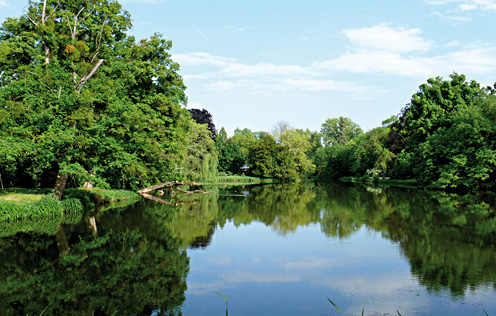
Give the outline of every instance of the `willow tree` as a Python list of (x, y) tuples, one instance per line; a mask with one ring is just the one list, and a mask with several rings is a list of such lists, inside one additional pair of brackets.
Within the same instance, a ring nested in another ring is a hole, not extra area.
[(3, 118), (0, 122), (0, 136), (11, 141), (24, 140), (32, 145), (25, 148), (29, 154), (23, 167), (30, 176), (33, 185), (40, 185), (40, 178), (48, 178), (55, 183), (54, 192), (61, 198), (68, 179), (72, 178), (78, 183), (92, 181), (102, 186), (135, 188), (155, 182), (177, 177), (178, 167), (183, 154), (189, 115), (184, 107), (186, 100), (182, 78), (178, 73), (179, 65), (173, 62), (169, 53), (172, 44), (156, 34), (149, 39), (137, 41), (126, 33), (131, 26), (130, 14), (122, 9), (119, 3), (109, 0), (69, 0), (63, 1), (45, 0), (29, 1), (26, 14), (18, 18), (8, 18), (0, 29), (0, 106)]

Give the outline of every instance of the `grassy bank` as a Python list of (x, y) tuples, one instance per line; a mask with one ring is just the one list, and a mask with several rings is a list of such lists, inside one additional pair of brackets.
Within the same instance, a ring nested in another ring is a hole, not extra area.
[(375, 177), (342, 177), (338, 179), (344, 182), (357, 183), (377, 185), (386, 186), (398, 187), (413, 188), (419, 188), (419, 183), (414, 179), (400, 180), (402, 179), (394, 179)]
[(52, 218), (66, 216), (72, 216), (94, 208), (98, 205), (119, 202), (125, 202), (129, 203), (137, 201), (141, 198), (136, 192), (121, 190), (87, 189), (66, 189), (63, 201), (58, 201), (56, 196), (47, 189), (26, 189), (14, 188), (0, 191), (0, 222), (10, 222), (19, 220), (43, 218)]
[(83, 212), (83, 204), (78, 199), (72, 198), (66, 199), (62, 201), (58, 201), (56, 194), (51, 193), (44, 195), (35, 194), (31, 196), (29, 194), (17, 193), (13, 195), (2, 194), (0, 202), (0, 222), (7, 221), (14, 221), (24, 219), (31, 219), (43, 217), (60, 217), (67, 213)]

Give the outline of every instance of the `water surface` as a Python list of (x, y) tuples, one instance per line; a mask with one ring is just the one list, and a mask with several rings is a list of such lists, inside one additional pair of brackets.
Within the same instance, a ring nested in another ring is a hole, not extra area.
[(82, 218), (66, 218), (36, 222), (0, 223), (0, 310), (2, 315), (50, 314), (75, 315), (224, 315), (226, 304), (217, 291), (229, 298), (229, 315), (339, 315), (327, 298), (332, 299), (346, 315), (372, 315), (397, 314), (396, 310), (405, 315), (496, 315), (496, 214), (490, 197), (484, 202), (470, 198), (437, 193), (433, 194), (411, 190), (351, 187), (341, 184), (300, 183), (296, 184), (211, 188), (214, 194), (173, 196), (164, 199), (168, 204), (146, 201), (130, 207), (90, 212)]

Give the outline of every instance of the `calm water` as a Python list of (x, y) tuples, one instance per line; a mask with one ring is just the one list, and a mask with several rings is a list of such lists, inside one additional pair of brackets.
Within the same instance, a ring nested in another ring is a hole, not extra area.
[(226, 304), (218, 292), (229, 298), (229, 315), (340, 315), (327, 298), (332, 300), (348, 315), (373, 315), (415, 315), (496, 315), (496, 213), (490, 197), (484, 202), (438, 193), (434, 195), (411, 190), (359, 188), (333, 184), (300, 183), (302, 184), (210, 188), (215, 194), (196, 196), (188, 195), (166, 199), (171, 205), (148, 201), (129, 207), (101, 210), (78, 217), (67, 216), (63, 219), (4, 224), (0, 224), (0, 315), (77, 315), (224, 315)]

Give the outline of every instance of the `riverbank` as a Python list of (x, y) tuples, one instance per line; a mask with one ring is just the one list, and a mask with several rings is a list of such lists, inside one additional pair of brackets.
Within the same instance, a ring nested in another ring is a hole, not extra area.
[(395, 187), (412, 188), (419, 188), (420, 184), (414, 179), (395, 179), (376, 177), (342, 177), (338, 179), (343, 182), (355, 183), (362, 184), (366, 184), (379, 185)]
[(201, 184), (206, 184), (210, 185), (215, 184), (250, 184), (273, 183), (279, 183), (282, 181), (279, 179), (262, 178), (240, 175), (242, 176), (236, 175), (225, 175), (223, 176), (219, 176), (217, 180), (212, 182), (204, 183), (198, 183)]
[(105, 204), (113, 204), (117, 202), (136, 202), (142, 197), (133, 191), (120, 190), (92, 189), (66, 189), (63, 201), (58, 201), (56, 196), (51, 191), (51, 189), (35, 189), (11, 188), (0, 191), (0, 222), (13, 221), (46, 217), (58, 217), (70, 214), (82, 213), (83, 211), (93, 209), (97, 206)]

